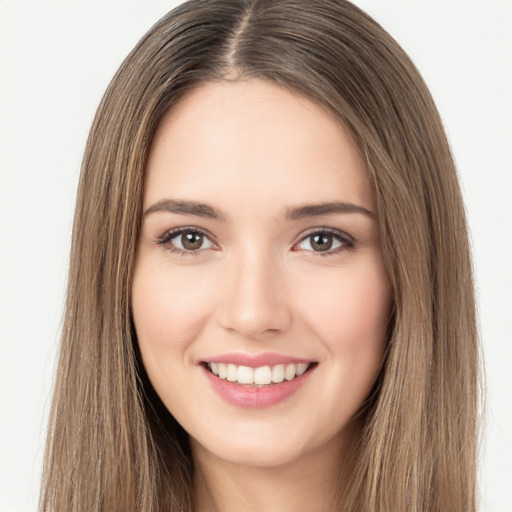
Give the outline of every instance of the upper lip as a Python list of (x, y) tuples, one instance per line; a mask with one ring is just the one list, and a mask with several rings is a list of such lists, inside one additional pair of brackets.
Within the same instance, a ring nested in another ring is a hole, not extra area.
[(215, 363), (234, 364), (238, 366), (246, 366), (254, 368), (265, 366), (272, 366), (280, 364), (290, 364), (311, 363), (314, 361), (293, 356), (275, 353), (246, 354), (244, 353), (226, 353), (220, 355), (209, 357), (202, 359), (201, 363)]

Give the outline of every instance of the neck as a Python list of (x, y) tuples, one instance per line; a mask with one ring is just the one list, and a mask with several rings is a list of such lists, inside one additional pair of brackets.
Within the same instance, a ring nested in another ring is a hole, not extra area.
[(249, 512), (265, 510), (265, 512), (295, 512), (299, 510), (314, 510), (320, 512), (331, 512), (339, 509), (339, 500), (346, 481), (342, 474), (349, 475), (352, 464), (345, 437), (345, 442), (337, 440), (314, 453), (305, 454), (292, 461), (277, 466), (263, 467), (236, 464), (218, 458), (192, 441), (196, 471), (194, 482), (195, 512), (236, 512), (243, 510)]

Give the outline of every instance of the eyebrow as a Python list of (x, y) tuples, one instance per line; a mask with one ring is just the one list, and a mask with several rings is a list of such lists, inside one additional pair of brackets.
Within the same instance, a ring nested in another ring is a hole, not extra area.
[[(294, 221), (309, 217), (337, 214), (349, 214), (353, 213), (362, 214), (374, 220), (375, 216), (373, 212), (362, 206), (347, 202), (326, 202), (328, 203), (310, 204), (287, 209), (285, 213), (286, 220)], [(155, 212), (165, 212), (211, 218), (216, 220), (225, 221), (227, 217), (225, 213), (207, 204), (193, 201), (169, 199), (164, 199), (159, 201), (147, 209), (144, 213), (145, 216)]]
[(362, 206), (353, 203), (345, 202), (326, 202), (328, 203), (323, 203), (299, 206), (287, 210), (285, 215), (288, 220), (299, 220), (303, 218), (335, 214), (348, 214), (353, 213), (362, 214), (372, 219), (375, 219), (375, 213)]
[(217, 220), (225, 220), (226, 216), (224, 213), (207, 204), (185, 200), (164, 199), (159, 201), (147, 209), (144, 214), (145, 216), (155, 212), (165, 212), (211, 218)]

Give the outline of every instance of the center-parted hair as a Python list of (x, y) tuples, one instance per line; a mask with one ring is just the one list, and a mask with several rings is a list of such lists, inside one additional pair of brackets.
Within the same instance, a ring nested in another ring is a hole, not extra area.
[(347, 489), (332, 509), (366, 512), (472, 512), (476, 510), (475, 482), (478, 351), (471, 266), (465, 217), (455, 167), (439, 115), (421, 76), (399, 45), (371, 18), (346, 0), (192, 0), (177, 7), (153, 26), (124, 61), (105, 93), (90, 131), (82, 167), (75, 215), (65, 317), (49, 430), (41, 498), (41, 511), (193, 511), (192, 484), (194, 469), (187, 436), (155, 394), (142, 365), (131, 317), (131, 282), (141, 221), (145, 166), (152, 139), (163, 115), (187, 93), (207, 82), (256, 78), (270, 81), (315, 101), (336, 117), (357, 146), (367, 170), (375, 196), (384, 258), (394, 291), (393, 315), (381, 374), (361, 413), (362, 423), (355, 465)]

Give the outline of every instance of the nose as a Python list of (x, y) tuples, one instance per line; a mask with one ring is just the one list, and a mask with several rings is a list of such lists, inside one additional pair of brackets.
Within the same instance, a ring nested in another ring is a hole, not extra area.
[(221, 277), (223, 283), (220, 291), (218, 317), (220, 325), (228, 331), (237, 333), (247, 339), (257, 339), (272, 333), (284, 332), (289, 328), (292, 318), (290, 301), (287, 295), (285, 279), (277, 263), (270, 258), (263, 255), (248, 254), (229, 265), (229, 269), (226, 274)]

